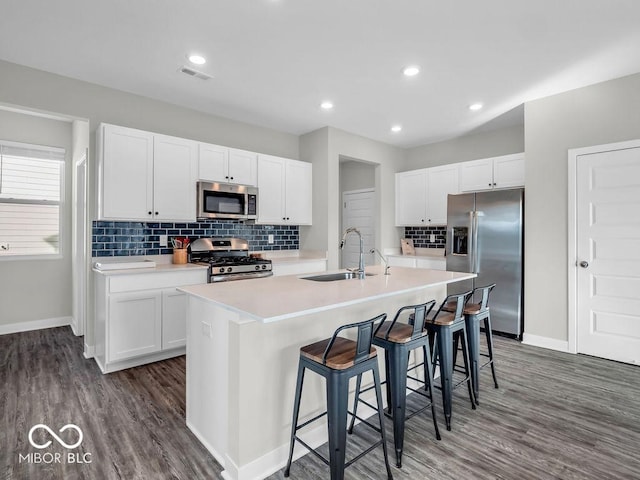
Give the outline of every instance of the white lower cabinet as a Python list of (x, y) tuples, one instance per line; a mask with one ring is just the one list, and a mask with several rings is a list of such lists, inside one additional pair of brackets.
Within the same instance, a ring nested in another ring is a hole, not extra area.
[(112, 295), (109, 299), (108, 346), (108, 360), (113, 361), (123, 360), (131, 357), (153, 353), (161, 350), (162, 332), (161, 292), (151, 291), (147, 292), (125, 293)]
[(207, 268), (194, 268), (187, 270), (168, 271), (152, 273), (124, 273), (124, 274), (96, 272), (95, 277), (95, 358), (103, 373), (107, 373), (184, 354), (186, 343), (186, 294), (178, 291), (177, 287), (207, 282)]
[(413, 268), (425, 268), (435, 270), (446, 270), (446, 258), (436, 256), (435, 257), (423, 255), (423, 256), (418, 255), (416, 256), (389, 255), (388, 260), (391, 267), (395, 266)]

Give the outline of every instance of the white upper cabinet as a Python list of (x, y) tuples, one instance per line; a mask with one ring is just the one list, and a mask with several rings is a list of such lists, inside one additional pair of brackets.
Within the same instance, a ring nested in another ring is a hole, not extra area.
[(229, 151), (228, 174), (230, 183), (253, 186), (257, 186), (257, 160), (258, 154), (254, 152), (230, 148)]
[(467, 192), (517, 187), (524, 186), (525, 166), (525, 158), (523, 153), (521, 153), (460, 163), (460, 192)]
[(268, 155), (258, 155), (258, 216), (257, 223), (266, 224), (277, 224), (310, 225), (312, 221), (312, 167), (310, 163)]
[(427, 224), (432, 225), (446, 225), (447, 221), (447, 209), (448, 195), (459, 193), (458, 164), (428, 168), (427, 187)]
[(199, 143), (199, 158), (198, 179), (204, 181), (228, 183), (255, 186), (257, 185), (257, 154), (253, 152), (225, 147), (211, 144)]
[(189, 140), (161, 135), (154, 135), (154, 199), (153, 218), (157, 220), (196, 220), (196, 179), (197, 157), (197, 143)]
[(101, 125), (98, 129), (99, 191), (99, 218), (105, 220), (160, 220), (193, 221), (196, 216), (195, 199), (197, 156), (197, 142), (113, 125)]
[(228, 174), (229, 148), (211, 144), (199, 143), (198, 178), (200, 180), (212, 182), (228, 182)]
[(451, 193), (458, 193), (458, 164), (430, 168), (397, 173), (396, 178), (396, 226), (416, 226), (441, 225), (446, 224), (447, 196)]
[(426, 218), (426, 204), (427, 194), (426, 190), (427, 182), (427, 169), (421, 169), (396, 174), (396, 225), (400, 226), (407, 225), (423, 225)]
[(124, 220), (137, 219), (149, 220), (153, 216), (148, 214), (153, 208), (153, 134), (138, 130), (110, 125), (101, 125), (98, 129), (97, 141), (100, 179), (99, 184), (99, 219), (120, 219)]

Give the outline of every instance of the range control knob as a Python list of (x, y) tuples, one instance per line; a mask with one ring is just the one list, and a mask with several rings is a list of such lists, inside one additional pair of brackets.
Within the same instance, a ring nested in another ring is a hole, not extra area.
[(220, 273), (224, 273), (225, 269), (226, 268), (222, 267), (219, 269)]
[(255, 270), (260, 270), (260, 266), (258, 265), (256, 265), (255, 268)]
[(228, 273), (232, 272), (232, 267), (228, 267), (227, 270)]

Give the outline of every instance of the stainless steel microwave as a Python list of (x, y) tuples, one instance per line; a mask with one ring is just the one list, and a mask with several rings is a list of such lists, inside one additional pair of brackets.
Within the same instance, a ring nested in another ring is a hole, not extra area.
[(224, 183), (206, 182), (197, 182), (197, 215), (198, 219), (232, 219), (253, 220), (257, 220), (257, 212), (258, 190), (256, 187), (241, 185)]

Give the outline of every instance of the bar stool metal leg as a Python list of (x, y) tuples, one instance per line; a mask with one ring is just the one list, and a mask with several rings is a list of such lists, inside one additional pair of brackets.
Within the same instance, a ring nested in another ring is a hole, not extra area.
[(493, 346), (490, 316), (488, 315), (484, 320), (484, 324), (485, 332), (487, 340), (488, 351), (490, 362), (491, 369), (495, 388), (499, 388), (495, 368), (495, 364), (493, 354)]
[(384, 418), (382, 398), (381, 388), (380, 377), (377, 364), (375, 364), (373, 370), (375, 390), (376, 390), (376, 398), (378, 409), (378, 418), (381, 431), (383, 452), (385, 460), (385, 463), (387, 474), (388, 479), (392, 479), (392, 474), (388, 460), (388, 454), (387, 447), (385, 430), (384, 425)]
[(346, 439), (346, 425), (348, 394), (348, 379), (341, 375), (332, 375), (326, 378), (326, 386), (327, 408), (329, 439), (328, 437), (331, 479), (340, 480), (344, 478)]
[(294, 440), (298, 423), (300, 404), (304, 378), (305, 368), (302, 364), (299, 364), (297, 378), (295, 395), (294, 400), (294, 405), (290, 443), (290, 449), (289, 456), (286, 468), (284, 472), (284, 477), (289, 477), (294, 447)]
[(465, 315), (465, 326), (468, 337), (468, 350), (470, 359), (471, 377), (475, 403), (479, 405), (479, 371), (480, 341), (479, 321), (478, 321), (477, 317), (470, 315)]
[(460, 336), (461, 334), (463, 350), (464, 368), (469, 395), (472, 407), (472, 409), (476, 410), (476, 402), (472, 386), (472, 379), (470, 369), (470, 363), (468, 345), (466, 328), (462, 328), (459, 332)]

